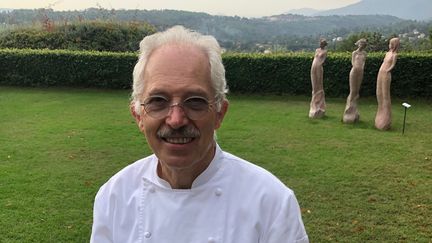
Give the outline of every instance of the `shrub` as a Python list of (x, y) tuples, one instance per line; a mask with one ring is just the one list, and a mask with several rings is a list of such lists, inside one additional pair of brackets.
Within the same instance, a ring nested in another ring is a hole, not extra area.
[[(271, 93), (304, 94), (309, 95), (312, 89), (310, 78), (310, 69), (313, 58), (313, 53), (303, 52), (291, 53), (269, 55), (263, 54), (243, 54), (229, 53), (225, 54), (223, 59), (227, 70), (227, 78), (230, 90), (235, 93), (239, 92), (244, 93)], [(429, 71), (432, 66), (432, 53), (417, 53), (401, 53), (392, 74), (391, 93), (399, 97), (432, 97), (432, 73)], [(349, 90), (349, 73), (351, 69), (351, 53), (347, 52), (339, 53), (335, 53), (329, 52), (326, 62), (324, 64), (324, 87), (326, 96), (337, 97), (344, 97), (348, 96)], [(364, 76), (360, 92), (360, 96), (375, 96), (377, 74), (384, 57), (384, 53), (376, 53), (369, 53), (366, 62)]]
[[(0, 85), (35, 86), (58, 86), (120, 88), (126, 89), (131, 87), (133, 67), (137, 59), (137, 54), (130, 52), (110, 52), (51, 50), (36, 50), (0, 49)], [(223, 55), (223, 61), (226, 68), (226, 75), (230, 91), (234, 93), (266, 93), (283, 94), (310, 95), (311, 90), (310, 69), (314, 53), (303, 52), (268, 55), (264, 54), (249, 54), (227, 53)], [(432, 65), (432, 53), (401, 53), (392, 75), (391, 93), (399, 97), (432, 97), (432, 74), (429, 69)], [(324, 66), (324, 88), (327, 97), (346, 97), (349, 92), (349, 74), (351, 67), (351, 55), (348, 51), (344, 53), (329, 53)], [(360, 96), (375, 96), (377, 74), (385, 53), (369, 53), (366, 61), (364, 77), (360, 92)]]
[(134, 51), (138, 50), (140, 41), (146, 36), (155, 33), (156, 29), (152, 26), (146, 23), (126, 23), (96, 22), (81, 22), (54, 27), (51, 31), (41, 28), (22, 28), (10, 30), (3, 33), (0, 37), (0, 48), (37, 49), (59, 49), (82, 50), (109, 51)]
[(59, 50), (55, 51), (45, 50), (19, 50), (15, 49), (11, 50), (0, 50), (0, 84), (22, 86), (56, 86), (79, 87), (121, 88), (129, 88), (132, 82), (132, 70), (137, 58), (136, 54), (132, 53), (124, 53), (85, 51), (73, 51)]

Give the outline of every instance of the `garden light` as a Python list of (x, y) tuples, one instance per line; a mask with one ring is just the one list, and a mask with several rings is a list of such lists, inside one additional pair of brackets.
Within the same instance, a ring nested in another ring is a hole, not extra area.
[(404, 110), (404, 114), (403, 129), (402, 134), (404, 134), (406, 119), (406, 113), (407, 109), (411, 107), (411, 105), (407, 103), (403, 102), (405, 103), (402, 103), (402, 107), (403, 105), (405, 109)]

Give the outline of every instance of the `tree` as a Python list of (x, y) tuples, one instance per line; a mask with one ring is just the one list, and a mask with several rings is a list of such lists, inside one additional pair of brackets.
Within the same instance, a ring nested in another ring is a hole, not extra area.
[(93, 21), (89, 22), (81, 22), (59, 26), (55, 26), (49, 30), (45, 28), (22, 28), (6, 31), (0, 36), (0, 48), (12, 48), (49, 49), (61, 49), (84, 50), (109, 51), (135, 51), (139, 49), (139, 42), (146, 36), (155, 33), (156, 29), (147, 23), (143, 22), (110, 22)]
[(388, 49), (388, 40), (396, 35), (392, 35), (388, 38), (385, 38), (381, 33), (375, 32), (361, 32), (359, 33), (353, 34), (349, 36), (348, 37), (348, 38), (342, 41), (337, 45), (336, 49), (340, 51), (352, 51), (356, 49), (355, 43), (360, 39), (363, 38), (367, 39), (368, 43), (368, 47), (367, 45), (366, 51), (383, 51)]
[(429, 37), (431, 45), (432, 47), (432, 24), (429, 30)]

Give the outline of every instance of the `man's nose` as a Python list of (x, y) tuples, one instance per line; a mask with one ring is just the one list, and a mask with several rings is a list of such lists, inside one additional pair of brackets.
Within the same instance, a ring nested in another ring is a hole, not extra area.
[(189, 120), (184, 110), (180, 105), (177, 104), (170, 106), (170, 110), (166, 119), (166, 123), (170, 126), (175, 129), (179, 128), (187, 124)]

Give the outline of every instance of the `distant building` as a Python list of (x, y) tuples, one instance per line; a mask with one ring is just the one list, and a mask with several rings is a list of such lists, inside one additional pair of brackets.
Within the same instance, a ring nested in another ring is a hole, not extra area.
[(420, 33), (417, 38), (422, 39), (426, 37), (427, 36), (423, 33)]
[(334, 42), (338, 42), (343, 41), (343, 37), (335, 37), (337, 38), (333, 38), (332, 41)]

